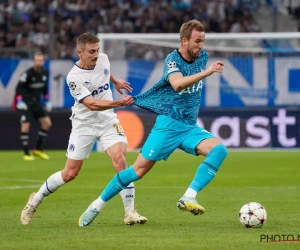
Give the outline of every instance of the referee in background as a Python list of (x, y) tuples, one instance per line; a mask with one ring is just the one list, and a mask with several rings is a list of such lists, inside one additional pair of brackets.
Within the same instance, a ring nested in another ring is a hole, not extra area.
[[(46, 160), (50, 157), (41, 150), (51, 126), (51, 121), (48, 115), (52, 108), (52, 106), (49, 100), (48, 89), (48, 71), (44, 67), (44, 55), (40, 52), (34, 54), (33, 66), (26, 71), (20, 76), (18, 84), (16, 88), (16, 110), (20, 113), (21, 117), (20, 121), (21, 125), (21, 134), (20, 138), (22, 143), (24, 154), (23, 159), (27, 161), (34, 160), (34, 155)], [(29, 149), (29, 132), (32, 119), (38, 120), (41, 126), (37, 138), (36, 145), (31, 156)]]

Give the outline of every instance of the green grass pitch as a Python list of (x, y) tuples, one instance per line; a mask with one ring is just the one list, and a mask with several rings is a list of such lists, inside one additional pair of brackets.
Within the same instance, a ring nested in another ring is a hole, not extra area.
[[(61, 188), (42, 203), (30, 225), (25, 226), (20, 223), (20, 214), (30, 193), (36, 190), (50, 174), (63, 169), (65, 162), (65, 151), (47, 151), (52, 159), (48, 161), (37, 159), (33, 162), (23, 162), (21, 152), (9, 152), (1, 151), (0, 156), (0, 249), (104, 249), (138, 250), (149, 249), (231, 249), (300, 249), (300, 242), (270, 243), (260, 242), (260, 235), (291, 234), (295, 236), (300, 235), (300, 174), (300, 152), (229, 152), (228, 156), (216, 177), (197, 197), (199, 203), (206, 208), (206, 214), (197, 217), (177, 209), (176, 203), (186, 190), (199, 164), (204, 158), (191, 156), (181, 152), (175, 152), (167, 162), (159, 162), (143, 179), (136, 183), (136, 207), (139, 213), (148, 217), (148, 223), (144, 225), (125, 226), (123, 222), (124, 210), (120, 196), (114, 197), (89, 227), (78, 228), (78, 218), (86, 208), (100, 193), (115, 173), (107, 156), (103, 153), (92, 153), (85, 163), (77, 179)], [(251, 229), (243, 228), (238, 219), (239, 208), (249, 201), (259, 202), (266, 208), (268, 215), (267, 223), (260, 229)], [(127, 155), (127, 162), (132, 163), (137, 155), (136, 151)]]

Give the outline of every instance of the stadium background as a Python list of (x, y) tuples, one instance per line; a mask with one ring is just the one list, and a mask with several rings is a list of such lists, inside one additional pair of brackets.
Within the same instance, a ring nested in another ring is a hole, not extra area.
[[(51, 115), (53, 124), (45, 149), (66, 149), (70, 130), (70, 107), (74, 104), (65, 81), (65, 77), (77, 59), (76, 52), (74, 48), (76, 36), (82, 32), (101, 33), (161, 33), (177, 33), (182, 22), (189, 19), (196, 18), (204, 23), (207, 34), (263, 32), (299, 32), (300, 5), (299, 1), (246, 0), (202, 1), (191, 0), (153, 1), (142, 0), (90, 1), (73, 0), (67, 1), (33, 1), (29, 0), (17, 1), (0, 0), (0, 121), (1, 130), (0, 150), (21, 149), (19, 141), (19, 117), (11, 108), (15, 87), (21, 73), (31, 66), (33, 51), (43, 51), (47, 57), (45, 67), (50, 71), (49, 82), (50, 96), (54, 109)], [(210, 62), (221, 58), (226, 64), (223, 75), (214, 75), (204, 81), (202, 100), (198, 124), (215, 133), (228, 147), (239, 148), (291, 148), (300, 147), (300, 69), (299, 48), (288, 39), (273, 44), (261, 38), (258, 45), (265, 53), (248, 52), (248, 42), (238, 44), (239, 52), (229, 53), (225, 51), (210, 51)], [(136, 95), (150, 88), (160, 77), (164, 56), (174, 49), (147, 44), (137, 44), (132, 41), (112, 41), (106, 40), (101, 43), (104, 52), (108, 54), (111, 60), (111, 73), (130, 82), (134, 90), (132, 94)], [(126, 109), (116, 109), (129, 140), (129, 148), (134, 149), (142, 146), (155, 120), (155, 115), (134, 106)], [(31, 132), (33, 136), (38, 128), (35, 123)], [(114, 99), (119, 97), (112, 85)], [(98, 144), (93, 149), (101, 150)]]

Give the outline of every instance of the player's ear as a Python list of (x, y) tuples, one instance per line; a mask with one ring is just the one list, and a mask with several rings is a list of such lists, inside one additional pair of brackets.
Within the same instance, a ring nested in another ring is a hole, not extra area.
[(80, 58), (81, 58), (82, 51), (81, 50), (77, 48), (77, 53)]
[(181, 43), (182, 41), (182, 45), (186, 45), (188, 41), (187, 38), (183, 37), (185, 38), (182, 38)]

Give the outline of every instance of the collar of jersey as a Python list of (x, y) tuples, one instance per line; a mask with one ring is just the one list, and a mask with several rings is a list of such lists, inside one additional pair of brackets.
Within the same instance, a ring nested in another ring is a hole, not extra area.
[(176, 50), (179, 55), (186, 63), (191, 64), (195, 62), (195, 58), (193, 61), (189, 61), (184, 58), (181, 54), (177, 48)]
[(81, 69), (84, 70), (95, 70), (93, 69), (86, 69), (79, 66), (75, 63), (75, 67), (76, 66)]

